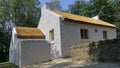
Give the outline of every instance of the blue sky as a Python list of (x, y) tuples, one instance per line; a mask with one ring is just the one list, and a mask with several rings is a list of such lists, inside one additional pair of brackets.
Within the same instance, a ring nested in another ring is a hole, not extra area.
[[(62, 9), (67, 9), (69, 4), (73, 4), (75, 0), (60, 0), (60, 3), (62, 7)], [(45, 2), (49, 2), (51, 0), (40, 0), (42, 6), (43, 6)], [(89, 1), (87, 0), (86, 0), (84, 1)]]

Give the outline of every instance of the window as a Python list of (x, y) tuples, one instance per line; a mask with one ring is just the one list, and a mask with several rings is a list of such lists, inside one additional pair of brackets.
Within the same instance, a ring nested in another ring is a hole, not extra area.
[(54, 30), (51, 30), (49, 34), (50, 38), (50, 42), (54, 41)]
[(94, 30), (96, 34), (98, 31), (97, 29)]
[(80, 30), (81, 34), (81, 39), (88, 39), (88, 29), (82, 29)]
[(107, 36), (107, 31), (103, 31), (103, 39), (106, 39), (104, 40), (108, 39)]

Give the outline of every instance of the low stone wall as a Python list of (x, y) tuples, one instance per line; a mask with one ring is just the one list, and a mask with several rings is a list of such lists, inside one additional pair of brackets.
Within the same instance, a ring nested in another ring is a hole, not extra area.
[(90, 51), (89, 45), (83, 44), (85, 45), (78, 44), (80, 45), (76, 45), (71, 48), (71, 56), (72, 60), (77, 61), (90, 61), (91, 58), (89, 54), (89, 49)]
[(120, 39), (115, 39), (111, 40), (104, 40), (106, 41), (93, 42), (89, 44), (86, 44), (82, 45), (82, 43), (74, 46), (71, 48), (71, 54), (72, 60), (83, 61), (93, 61), (108, 62), (119, 62), (120, 60)]

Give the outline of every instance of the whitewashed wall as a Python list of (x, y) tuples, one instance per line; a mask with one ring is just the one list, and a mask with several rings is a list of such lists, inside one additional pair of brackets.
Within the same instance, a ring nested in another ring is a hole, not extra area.
[[(81, 24), (77, 23), (79, 24), (76, 23), (64, 22), (62, 23), (61, 24), (61, 41), (62, 49), (61, 47), (62, 51), (62, 55), (63, 57), (68, 56), (70, 56), (71, 46), (74, 45), (78, 44), (82, 41), (84, 41), (81, 39), (80, 30), (81, 28), (88, 29), (89, 40), (88, 38), (88, 40), (83, 40), (85, 41), (91, 41), (89, 42), (94, 41), (104, 40), (103, 39), (103, 30), (107, 31), (108, 33), (108, 39), (112, 39), (116, 38), (116, 28), (112, 28), (99, 26), (93, 25)], [(99, 32), (95, 32), (95, 29), (99, 30), (97, 31)]]
[(51, 60), (51, 56), (50, 52), (51, 48), (50, 50), (50, 44), (48, 43), (44, 40), (22, 40), (21, 43), (21, 66), (23, 66), (33, 64), (42, 62)]
[[(116, 38), (116, 29), (114, 28), (105, 27), (93, 25), (82, 24), (70, 23), (66, 22), (68, 23), (62, 21), (60, 17), (61, 17), (61, 16), (49, 10), (49, 6), (47, 4), (43, 6), (41, 10), (42, 15), (40, 19), (40, 21), (38, 27), (38, 28), (42, 30), (46, 36), (46, 40), (49, 41), (50, 41), (49, 34), (50, 30), (52, 30), (53, 29), (55, 34), (54, 35), (54, 40), (55, 38), (54, 42), (51, 43), (51, 50), (52, 58), (56, 58), (70, 56), (70, 50), (72, 45), (78, 44), (82, 41), (87, 41), (91, 42), (92, 41), (96, 41), (103, 40), (103, 34), (102, 32), (103, 30), (108, 31), (108, 39), (111, 39)], [(81, 36), (80, 33), (80, 28), (84, 28), (90, 30), (88, 31), (89, 33), (89, 39), (87, 40), (82, 40), (80, 36)], [(95, 33), (95, 29), (99, 30), (97, 31), (99, 32)]]
[(13, 63), (21, 68), (23, 66), (33, 64), (42, 62), (51, 60), (51, 54), (50, 50), (51, 52), (51, 47), (49, 42), (48, 42), (44, 39), (21, 39), (17, 38), (16, 33), (15, 27), (12, 32), (12, 36), (9, 50), (9, 62)]
[(20, 62), (19, 63), (20, 59), (20, 43), (21, 43), (19, 39), (18, 39), (16, 35), (16, 31), (15, 28), (13, 28), (12, 33), (10, 45), (9, 52), (9, 62), (11, 62), (19, 66)]
[(61, 55), (61, 39), (60, 35), (61, 37), (60, 33), (61, 35), (60, 30), (60, 19), (59, 15), (55, 14), (54, 12), (50, 11), (46, 5), (44, 5), (41, 10), (42, 11), (41, 14), (42, 12), (41, 16), (42, 15), (40, 19), (40, 21), (38, 27), (40, 29), (43, 31), (46, 37), (46, 40), (49, 41), (50, 41), (49, 34), (50, 30), (52, 30), (53, 28), (54, 32), (54, 40), (51, 44), (51, 54), (53, 59), (56, 58), (57, 58), (61, 57), (62, 53)]

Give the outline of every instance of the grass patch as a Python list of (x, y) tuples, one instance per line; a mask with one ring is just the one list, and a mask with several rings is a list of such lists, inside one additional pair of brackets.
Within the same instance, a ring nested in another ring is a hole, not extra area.
[(17, 68), (19, 67), (9, 62), (2, 62), (4, 63), (0, 63), (0, 68)]

